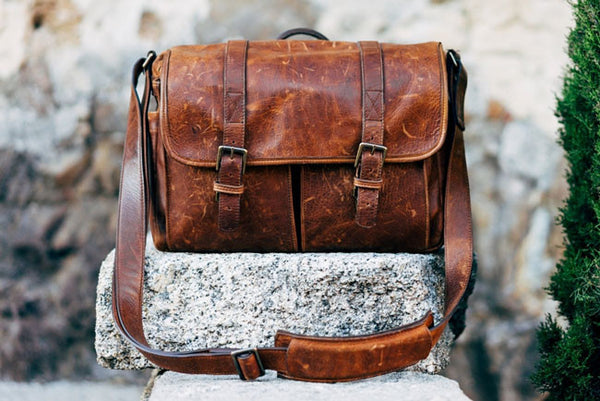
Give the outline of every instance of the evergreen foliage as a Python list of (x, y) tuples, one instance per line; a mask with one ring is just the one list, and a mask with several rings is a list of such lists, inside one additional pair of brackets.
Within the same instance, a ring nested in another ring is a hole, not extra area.
[(558, 101), (557, 114), (561, 123), (560, 138), (569, 166), (567, 177), (570, 193), (561, 212), (559, 220), (564, 228), (566, 249), (548, 288), (548, 292), (559, 304), (559, 313), (567, 322), (563, 327), (549, 315), (540, 326), (537, 334), (541, 358), (536, 371), (532, 378), (539, 390), (549, 392), (549, 400), (600, 400), (600, 0), (580, 0), (572, 3), (575, 20), (575, 25), (568, 38), (568, 53), (572, 62), (566, 74), (561, 97)]

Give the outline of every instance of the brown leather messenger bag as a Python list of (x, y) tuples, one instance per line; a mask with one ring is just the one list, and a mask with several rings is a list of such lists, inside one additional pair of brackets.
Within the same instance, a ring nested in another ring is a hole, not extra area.
[[(463, 103), (467, 79), (458, 54), (452, 50), (445, 52), (440, 43), (401, 45), (369, 41), (355, 43), (330, 41), (311, 30), (291, 30), (273, 41), (232, 40), (224, 44), (181, 46), (138, 60), (134, 66), (120, 190), (112, 311), (119, 330), (145, 357), (162, 368), (185, 373), (236, 374), (247, 381), (263, 375), (265, 369), (276, 370), (281, 377), (320, 382), (350, 381), (396, 371), (427, 357), (454, 313), (470, 279), (472, 263), (472, 230), (468, 181), (463, 142)], [(274, 347), (247, 349), (206, 349), (172, 353), (152, 348), (145, 338), (142, 322), (142, 296), (146, 237), (148, 222), (158, 250), (190, 252), (327, 252), (331, 251), (430, 252), (445, 246), (445, 315), (435, 323), (431, 312), (416, 322), (389, 331), (354, 337), (316, 337), (277, 332)], [(322, 40), (282, 40), (296, 33), (308, 33)], [(145, 75), (145, 89), (140, 99), (136, 89), (140, 75)]]

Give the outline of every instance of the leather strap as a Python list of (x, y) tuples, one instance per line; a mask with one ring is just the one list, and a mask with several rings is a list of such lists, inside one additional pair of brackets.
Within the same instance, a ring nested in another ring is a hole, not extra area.
[(301, 28), (295, 28), (287, 30), (278, 35), (277, 38), (279, 40), (284, 40), (296, 35), (304, 35), (312, 37), (319, 40), (330, 40), (326, 36), (319, 32), (313, 29), (300, 27)]
[[(222, 145), (218, 149), (217, 166), (218, 175), (214, 188), (217, 194), (218, 206), (218, 225), (221, 231), (234, 231), (239, 226), (241, 198), (243, 191), (242, 179), (245, 167), (247, 152), (244, 147), (245, 135), (245, 110), (246, 88), (245, 82), (246, 60), (248, 42), (244, 40), (228, 41), (225, 52), (224, 73), (224, 124)], [(227, 190), (227, 188), (235, 188), (235, 190)]]
[(362, 140), (359, 146), (356, 162), (356, 176), (354, 189), (356, 198), (356, 212), (355, 221), (359, 226), (367, 228), (375, 226), (376, 222), (380, 191), (382, 183), (382, 174), (385, 151), (383, 144), (384, 130), (384, 109), (383, 64), (381, 48), (378, 42), (372, 41), (359, 42), (362, 83)]
[[(466, 290), (472, 266), (472, 239), (470, 201), (462, 132), (454, 120), (448, 133), (448, 140), (452, 142), (447, 173), (444, 230), (446, 273), (446, 298), (444, 318), (434, 327), (431, 312), (419, 321), (386, 332), (363, 336), (339, 338), (301, 336), (279, 331), (275, 339), (276, 347), (244, 350), (226, 349), (206, 349), (182, 352), (170, 352), (153, 349), (145, 338), (142, 322), (142, 296), (147, 223), (146, 216), (147, 206), (144, 164), (144, 146), (149, 146), (143, 141), (144, 109), (135, 90), (139, 76), (143, 71), (144, 59), (139, 59), (133, 70), (129, 118), (124, 153), (117, 227), (117, 239), (113, 285), (113, 313), (116, 325), (121, 332), (146, 358), (163, 368), (185, 373), (222, 374), (239, 374), (242, 379), (254, 379), (267, 369), (276, 370), (280, 376), (299, 380), (327, 382), (355, 380), (398, 370), (410, 365), (426, 357), (441, 335)], [(464, 91), (466, 84), (466, 71), (453, 68), (449, 72), (449, 80), (458, 79), (458, 91)], [(146, 74), (146, 92), (150, 86), (149, 74)], [(143, 102), (148, 102), (149, 95), (145, 92)], [(462, 105), (458, 107), (462, 114)], [(456, 98), (463, 98), (461, 93)]]

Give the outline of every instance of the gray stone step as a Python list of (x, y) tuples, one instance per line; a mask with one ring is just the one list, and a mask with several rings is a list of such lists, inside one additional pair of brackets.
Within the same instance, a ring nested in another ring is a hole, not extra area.
[(355, 382), (330, 384), (302, 382), (280, 379), (272, 372), (254, 382), (244, 382), (233, 376), (189, 375), (167, 372), (155, 378), (148, 401), (308, 401), (459, 401), (470, 400), (462, 391), (456, 382), (441, 376), (415, 372), (401, 372)]
[(140, 395), (143, 390), (143, 386), (118, 384), (107, 382), (87, 382), (83, 381), (79, 382), (59, 381), (44, 383), (33, 383), (0, 381), (0, 400), (5, 401), (67, 401), (71, 400), (88, 401), (136, 401), (140, 399)]

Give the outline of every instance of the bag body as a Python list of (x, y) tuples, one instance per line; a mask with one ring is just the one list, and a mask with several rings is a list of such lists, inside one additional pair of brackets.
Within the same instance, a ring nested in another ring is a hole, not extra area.
[[(159, 367), (186, 373), (225, 374), (238, 373), (243, 380), (253, 379), (274, 368), (281, 377), (310, 381), (330, 382), (354, 380), (395, 371), (427, 357), (465, 294), (472, 267), (472, 237), (469, 190), (463, 143), (463, 104), (467, 74), (456, 51), (445, 52), (439, 42), (405, 45), (372, 42), (298, 41), (254, 41), (236, 40), (221, 44), (173, 47), (157, 56), (153, 51), (134, 65), (121, 180), (113, 288), (113, 313), (118, 329), (140, 352)], [(437, 323), (430, 312), (416, 322), (383, 333), (333, 338), (277, 332), (274, 347), (242, 350), (220, 348), (170, 353), (152, 348), (145, 338), (142, 321), (144, 257), (148, 224), (157, 248), (166, 251), (207, 252), (281, 252), (310, 251), (429, 252), (444, 245), (446, 269), (446, 295), (444, 316)], [(140, 75), (145, 76), (145, 90), (140, 98), (136, 89)], [(311, 31), (314, 37), (327, 39)]]
[[(176, 47), (159, 55), (152, 65), (152, 93), (158, 104), (157, 111), (147, 113), (152, 144), (150, 169), (152, 180), (150, 225), (156, 247), (161, 250), (206, 252), (221, 251), (350, 251), (429, 252), (442, 244), (444, 174), (448, 150), (447, 141), (449, 100), (444, 50), (439, 42), (408, 46), (367, 42), (373, 49), (361, 43), (321, 41), (278, 41), (250, 42), (240, 41), (232, 43), (246, 48), (240, 51), (230, 44)], [(243, 155), (226, 148), (221, 151), (221, 164), (233, 157), (245, 165), (239, 181), (240, 194), (220, 193), (217, 200), (214, 184), (220, 180), (216, 168), (227, 125), (227, 112), (241, 123), (243, 145), (233, 142), (231, 146), (248, 152)], [(219, 216), (224, 214), (219, 205), (225, 197), (236, 197), (240, 205), (235, 228), (220, 227)], [(373, 201), (372, 221), (361, 221), (357, 208), (361, 195), (356, 192), (374, 192)], [(242, 70), (243, 89), (226, 87), (228, 60), (230, 70)], [(356, 186), (355, 178), (368, 168), (379, 170), (369, 182), (376, 188)], [(363, 146), (360, 151), (379, 158), (365, 167), (359, 153), (359, 145), (373, 143), (385, 151)], [(369, 129), (378, 131), (379, 140), (361, 139)], [(366, 62), (376, 64), (376, 71), (364, 71)]]

